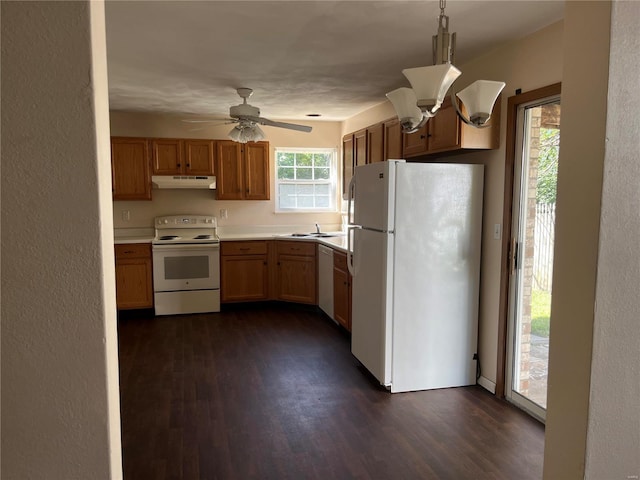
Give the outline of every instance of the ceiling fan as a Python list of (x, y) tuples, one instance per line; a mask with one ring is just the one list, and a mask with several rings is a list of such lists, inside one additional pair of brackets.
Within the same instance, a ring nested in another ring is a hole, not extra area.
[[(237, 93), (243, 100), (244, 103), (230, 107), (228, 123), (234, 123), (238, 124), (228, 133), (230, 138), (241, 143), (245, 143), (248, 141), (258, 141), (265, 138), (264, 132), (260, 129), (259, 125), (269, 126), (288, 129), (303, 132), (311, 132), (312, 127), (289, 123), (273, 121), (260, 116), (260, 108), (248, 104), (247, 99), (253, 94), (253, 90), (249, 88), (237, 88)], [(207, 123), (212, 120), (185, 120), (186, 122), (195, 123)]]

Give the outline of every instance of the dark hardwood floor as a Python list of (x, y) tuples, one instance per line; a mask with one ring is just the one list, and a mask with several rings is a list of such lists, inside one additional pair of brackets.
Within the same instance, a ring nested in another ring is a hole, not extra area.
[(351, 355), (348, 335), (316, 309), (294, 305), (268, 304), (237, 306), (215, 314), (120, 319), (119, 328), (121, 400), (124, 474), (126, 480), (170, 479), (541, 479), (544, 431), (541, 424), (477, 386), (392, 395), (380, 387)]

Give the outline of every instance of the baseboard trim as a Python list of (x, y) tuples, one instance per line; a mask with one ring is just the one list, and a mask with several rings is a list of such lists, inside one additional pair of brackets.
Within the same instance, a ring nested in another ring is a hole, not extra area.
[(477, 384), (481, 386), (490, 392), (495, 395), (496, 388), (496, 384), (493, 382), (482, 376), (480, 376), (477, 382)]

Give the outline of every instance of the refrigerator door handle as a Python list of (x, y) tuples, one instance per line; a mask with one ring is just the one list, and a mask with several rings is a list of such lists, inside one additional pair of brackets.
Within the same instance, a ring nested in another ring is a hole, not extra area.
[(352, 234), (356, 229), (360, 229), (362, 227), (353, 225), (348, 227), (347, 236), (347, 266), (349, 273), (353, 276), (355, 276), (355, 271), (353, 261), (353, 253), (352, 242), (351, 237), (352, 239)]
[(355, 180), (356, 178), (354, 174), (350, 180), (348, 187), (347, 194), (348, 199), (347, 212), (347, 225), (355, 225), (352, 221), (352, 217), (353, 213), (351, 206), (355, 196)]

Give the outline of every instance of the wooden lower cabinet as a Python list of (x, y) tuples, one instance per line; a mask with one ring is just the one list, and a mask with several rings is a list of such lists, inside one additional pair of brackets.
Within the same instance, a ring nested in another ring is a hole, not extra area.
[(115, 244), (116, 298), (118, 309), (140, 309), (153, 307), (153, 290), (151, 248), (151, 244)]
[(350, 332), (351, 330), (351, 276), (347, 268), (346, 253), (334, 250), (333, 286), (334, 306), (334, 317), (337, 322)]
[(276, 266), (277, 270), (276, 291), (276, 299), (281, 300), (309, 304), (317, 304), (317, 267), (316, 246), (315, 242), (289, 241), (276, 241)]
[(269, 241), (233, 241), (221, 243), (221, 301), (226, 303), (267, 300), (269, 296)]

